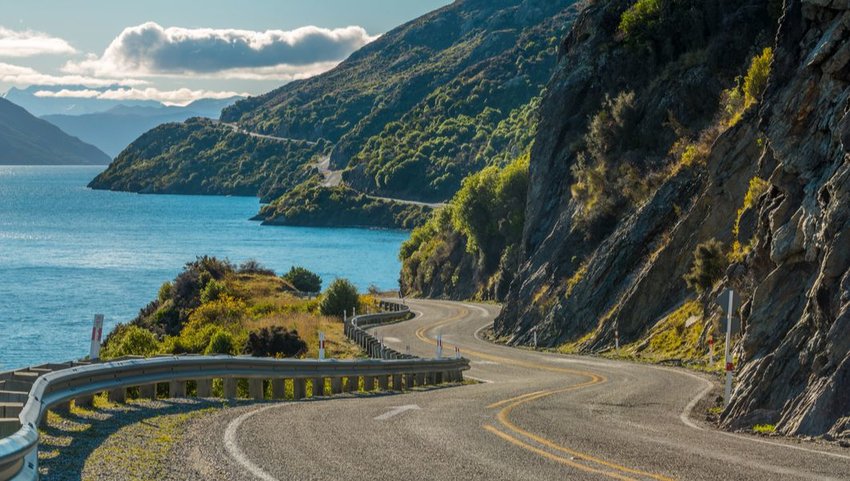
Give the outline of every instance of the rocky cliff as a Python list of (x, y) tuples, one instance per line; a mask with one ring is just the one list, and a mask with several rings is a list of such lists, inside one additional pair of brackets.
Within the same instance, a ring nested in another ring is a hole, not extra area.
[[(612, 353), (615, 332), (620, 333), (622, 355), (645, 360), (686, 363), (720, 371), (722, 363), (708, 364), (708, 339), (719, 336), (720, 311), (714, 300), (722, 288), (733, 287), (743, 296), (742, 333), (735, 336), (736, 382), (730, 405), (720, 417), (726, 428), (747, 429), (756, 424), (771, 424), (784, 434), (850, 438), (850, 161), (850, 104), (850, 3), (836, 0), (740, 1), (625, 1), (589, 1), (561, 46), (558, 68), (541, 103), (538, 128), (530, 160), (528, 193), (518, 272), (507, 291), (504, 311), (495, 324), (496, 335), (511, 344), (530, 343), (532, 328), (537, 328), (540, 342), (567, 352)], [(422, 292), (457, 298), (482, 292), (422, 281), (409, 283)], [(445, 237), (446, 241), (430, 247), (428, 253), (457, 252), (466, 239)], [(406, 269), (434, 262), (433, 253), (405, 263)], [(463, 267), (476, 258), (470, 253), (449, 261)]]

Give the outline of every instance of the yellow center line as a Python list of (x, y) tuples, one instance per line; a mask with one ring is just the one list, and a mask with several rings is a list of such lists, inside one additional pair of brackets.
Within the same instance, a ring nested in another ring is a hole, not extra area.
[[(555, 461), (586, 472), (594, 473), (622, 480), (636, 480), (618, 473), (627, 473), (660, 481), (674, 481), (672, 478), (628, 467), (568, 448), (543, 437), (532, 433), (519, 427), (509, 419), (509, 415), (515, 408), (527, 403), (557, 394), (580, 389), (606, 382), (608, 378), (591, 372), (558, 367), (527, 361), (511, 359), (483, 353), (469, 349), (464, 349), (465, 353), (471, 354), (476, 357), (518, 366), (580, 376), (589, 380), (560, 389), (532, 392), (500, 401), (486, 407), (495, 408), (509, 404), (497, 414), (497, 419), (502, 426), (516, 434), (523, 436), (549, 448), (592, 463), (609, 468), (615, 471), (595, 469), (543, 450), (490, 426), (485, 425), (483, 428), (518, 446)], [(462, 307), (458, 314), (435, 324), (418, 329), (415, 334), (420, 341), (436, 346), (436, 342), (427, 336), (426, 332), (460, 320), (467, 316), (469, 311)]]
[(639, 481), (634, 478), (628, 477), (615, 472), (601, 470), (592, 468), (575, 462), (563, 457), (555, 455), (531, 445), (500, 431), (493, 426), (485, 425), (484, 429), (498, 436), (504, 440), (519, 447), (523, 448), (548, 459), (574, 468), (586, 472), (599, 474), (621, 480), (626, 481)]

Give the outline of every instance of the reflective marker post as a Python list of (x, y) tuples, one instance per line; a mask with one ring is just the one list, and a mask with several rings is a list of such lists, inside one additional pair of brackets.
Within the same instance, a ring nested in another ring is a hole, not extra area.
[(319, 360), (324, 360), (325, 358), (325, 336), (323, 332), (319, 332)]
[(442, 358), (442, 335), (438, 333), (437, 339), (436, 356), (437, 360)]
[(91, 360), (95, 360), (99, 359), (99, 355), (102, 336), (104, 318), (104, 314), (95, 314), (91, 337), (90, 353), (89, 357)]
[(725, 289), (718, 298), (717, 301), (723, 309), (726, 315), (725, 360), (725, 370), (726, 374), (724, 396), (724, 407), (729, 405), (731, 399), (732, 387), (732, 381), (734, 366), (731, 355), (731, 338), (733, 329), (740, 329), (740, 323), (733, 323), (734, 314), (738, 310), (740, 303), (739, 298), (733, 290), (729, 289)]

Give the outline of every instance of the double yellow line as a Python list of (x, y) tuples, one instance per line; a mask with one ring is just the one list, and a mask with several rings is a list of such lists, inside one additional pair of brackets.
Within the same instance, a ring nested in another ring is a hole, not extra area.
[[(475, 357), (511, 365), (585, 377), (585, 381), (558, 389), (537, 391), (506, 399), (489, 405), (489, 409), (502, 408), (495, 416), (498, 422), (513, 435), (489, 425), (482, 426), (484, 429), (510, 443), (548, 459), (581, 471), (624, 481), (638, 481), (642, 479), (652, 479), (658, 481), (673, 481), (673, 478), (632, 468), (608, 461), (558, 444), (550, 440), (521, 428), (511, 421), (510, 414), (514, 409), (523, 405), (546, 397), (603, 383), (607, 381), (606, 377), (591, 372), (557, 367), (533, 362), (506, 358), (483, 353), (468, 349), (463, 350)], [(438, 328), (465, 318), (469, 313), (468, 309), (461, 307), (459, 313), (436, 324), (418, 329), (415, 336), (420, 340), (432, 345), (437, 343), (426, 335), (427, 331)], [(555, 454), (525, 441), (514, 435), (521, 436), (549, 449), (569, 456)], [(574, 460), (583, 460), (583, 464)]]

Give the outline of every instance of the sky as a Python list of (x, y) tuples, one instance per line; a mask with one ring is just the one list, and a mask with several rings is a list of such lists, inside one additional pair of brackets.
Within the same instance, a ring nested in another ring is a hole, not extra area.
[(0, 93), (12, 87), (45, 86), (36, 95), (86, 98), (151, 99), (170, 104), (184, 104), (199, 98), (223, 98), (238, 94), (260, 94), (295, 79), (308, 77), (330, 69), (353, 52), (398, 25), (447, 4), (451, 0), (226, 0), (183, 1), (179, 0), (147, 0), (140, 2), (89, 0), (0, 0), (3, 14), (0, 24)]

